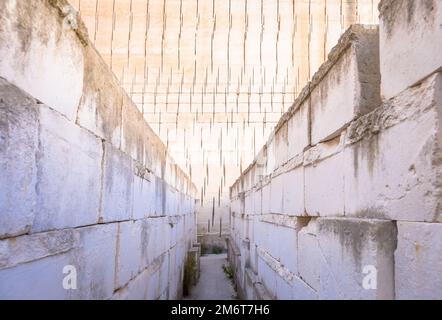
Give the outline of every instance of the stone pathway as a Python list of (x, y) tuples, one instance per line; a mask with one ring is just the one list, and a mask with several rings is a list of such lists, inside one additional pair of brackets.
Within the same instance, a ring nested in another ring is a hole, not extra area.
[(225, 274), (222, 267), (224, 265), (228, 265), (227, 256), (225, 253), (220, 255), (209, 255), (201, 257), (201, 275), (198, 283), (191, 291), (191, 295), (185, 298), (185, 300), (232, 300), (236, 297), (236, 293), (230, 280)]

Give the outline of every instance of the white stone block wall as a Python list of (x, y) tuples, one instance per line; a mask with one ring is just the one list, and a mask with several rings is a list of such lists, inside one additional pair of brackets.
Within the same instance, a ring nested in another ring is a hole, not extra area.
[(441, 39), (442, 5), (441, 0), (409, 1), (383, 0), (380, 5), (380, 23), (381, 29), (380, 38), (382, 86), (382, 95), (386, 100), (396, 96), (401, 92), (417, 84), (435, 71), (442, 69), (442, 43)]
[[(73, 29), (65, 23), (63, 11), (66, 1), (7, 1), (0, 2), (0, 22), (4, 26), (0, 32), (0, 299), (158, 299), (181, 298), (184, 263), (187, 253), (196, 239), (195, 208), (196, 189), (186, 174), (174, 163), (160, 139), (155, 135), (131, 100), (118, 85), (116, 79), (88, 40), (82, 22), (78, 20), (78, 29)], [(67, 290), (62, 284), (66, 276), (63, 272), (66, 266), (72, 266), (76, 269), (77, 290)]]
[[(442, 38), (440, 1), (395, 1), (385, 0), (380, 3), (381, 23), (379, 30), (372, 26), (355, 26), (346, 32), (323, 65), (302, 92), (292, 107), (282, 118), (261, 153), (231, 188), (232, 211), (235, 227), (253, 215), (253, 235), (249, 244), (256, 254), (256, 264), (246, 268), (239, 264), (242, 255), (249, 256), (250, 252), (239, 245), (250, 231), (234, 228), (229, 249), (239, 251), (230, 259), (237, 272), (237, 279), (250, 279), (245, 290), (240, 290), (244, 298), (291, 299), (442, 299), (440, 240), (442, 236), (442, 125), (442, 76), (439, 52)], [(243, 212), (240, 195), (261, 190), (260, 210)]]

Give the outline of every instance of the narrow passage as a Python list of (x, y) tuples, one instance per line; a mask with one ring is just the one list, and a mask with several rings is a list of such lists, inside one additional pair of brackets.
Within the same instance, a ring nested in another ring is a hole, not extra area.
[(196, 286), (192, 288), (191, 293), (185, 300), (232, 300), (236, 298), (236, 293), (231, 281), (223, 270), (223, 265), (227, 266), (229, 265), (226, 254), (219, 255), (209, 255), (200, 257), (201, 269), (201, 273), (200, 278)]

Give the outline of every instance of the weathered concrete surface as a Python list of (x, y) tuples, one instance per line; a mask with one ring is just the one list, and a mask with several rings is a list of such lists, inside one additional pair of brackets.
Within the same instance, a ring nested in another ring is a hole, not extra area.
[(442, 3), (438, 0), (408, 1), (383, 0), (380, 5), (380, 40), (382, 85), (382, 94), (384, 99), (389, 99), (424, 79), (435, 70), (442, 68), (442, 57), (440, 53), (442, 49), (442, 30), (441, 26), (442, 16)]
[[(175, 163), (168, 154), (166, 147), (152, 131), (135, 105), (119, 86), (115, 77), (89, 42), (81, 21), (73, 18), (71, 9), (64, 0), (31, 2), (7, 0), (0, 3), (0, 187), (0, 299), (158, 299), (179, 298), (182, 293), (183, 268), (187, 253), (196, 239), (195, 214), (196, 189), (190, 179)], [(75, 267), (77, 290), (71, 290), (62, 284), (67, 275), (63, 273), (66, 266)]]

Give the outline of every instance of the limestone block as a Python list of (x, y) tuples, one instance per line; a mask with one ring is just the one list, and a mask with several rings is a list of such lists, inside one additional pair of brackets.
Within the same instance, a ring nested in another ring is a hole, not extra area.
[[(319, 299), (394, 299), (394, 253), (396, 246), (397, 231), (393, 222), (382, 220), (366, 220), (335, 218), (318, 218), (318, 239), (322, 260), (320, 266), (320, 280)], [(367, 269), (373, 277), (373, 271), (376, 270), (376, 289), (369, 286), (364, 286), (364, 280), (368, 276)]]
[(70, 264), (77, 268), (78, 282), (78, 289), (75, 293), (75, 298), (88, 300), (93, 299), (98, 299), (102, 300), (111, 298), (113, 294), (114, 290), (115, 271), (117, 247), (116, 248), (117, 228), (117, 224), (113, 224), (99, 225), (77, 229), (80, 245), (75, 251), (73, 260)]
[(279, 300), (292, 300), (293, 294), (293, 289), (292, 285), (288, 283), (283, 279), (281, 277), (277, 277), (276, 280), (276, 299)]
[(343, 153), (340, 152), (332, 156), (310, 164), (305, 167), (305, 205), (306, 213), (310, 216), (344, 216), (344, 174)]
[(297, 233), (295, 229), (287, 227), (279, 227), (278, 230), (278, 241), (273, 241), (279, 245), (278, 256), (274, 255), (279, 259), (281, 264), (291, 272), (296, 273), (298, 268), (297, 267)]
[(115, 78), (97, 51), (92, 47), (88, 47), (85, 51), (85, 69), (83, 94), (80, 103), (78, 113), (77, 123), (83, 127), (86, 128), (115, 146), (119, 147), (121, 142), (122, 114), (123, 94)]
[(127, 284), (127, 286), (119, 290), (113, 295), (112, 300), (145, 300), (147, 295), (148, 286), (149, 278), (149, 272), (146, 270), (141, 273), (135, 278)]
[(280, 175), (273, 177), (271, 181), (271, 186), (270, 207), (270, 212), (273, 213), (283, 213), (284, 197), (284, 188), (285, 190), (284, 181), (284, 177), (283, 175)]
[(169, 264), (168, 277), (169, 281), (168, 288), (168, 295), (169, 293), (168, 299), (170, 300), (174, 300), (180, 298), (176, 295), (178, 295), (179, 287), (182, 286), (182, 282), (181, 275), (177, 266), (176, 259), (176, 251), (177, 251), (176, 247), (174, 247), (170, 249), (168, 256)]
[(156, 177), (155, 188), (155, 215), (158, 216), (162, 216), (166, 215), (166, 191), (167, 185), (165, 181), (160, 178)]
[(118, 150), (109, 144), (105, 144), (103, 195), (102, 210), (100, 219), (104, 222), (124, 221), (130, 219), (132, 215), (133, 187), (134, 176), (133, 161), (129, 156)]
[(267, 250), (276, 256), (279, 252), (279, 248), (278, 244), (274, 241), (272, 241), (272, 234), (276, 234), (274, 233), (277, 232), (277, 225), (270, 223), (267, 222), (263, 220), (260, 220), (260, 225), (258, 229), (259, 234), (260, 233), (258, 237), (257, 242), (259, 246), (266, 250)]
[(169, 285), (169, 264), (168, 253), (166, 253), (162, 256), (161, 261), (162, 259), (161, 265), (159, 271), (159, 284), (160, 300), (164, 300), (167, 299), (167, 292)]
[(276, 143), (274, 135), (269, 138), (269, 139), (267, 143), (267, 162), (265, 175), (271, 175), (277, 168), (277, 162), (276, 158), (277, 156), (277, 152)]
[(258, 274), (259, 282), (261, 282), (272, 297), (276, 297), (277, 283), (277, 275), (267, 264), (261, 257), (259, 257), (258, 262)]
[(271, 213), (271, 185), (272, 184), (268, 183), (262, 187), (262, 214), (266, 214)]
[(317, 226), (315, 221), (311, 221), (306, 227), (301, 229), (298, 234), (297, 253), (298, 269), (300, 278), (312, 288), (317, 291), (319, 290), (320, 286), (320, 277), (319, 279), (320, 272), (321, 256), (317, 236)]
[(4, 80), (0, 79), (0, 239), (27, 233), (31, 227), (35, 213), (36, 191), (35, 187), (37, 179), (36, 155), (38, 150), (38, 108), (36, 101), (14, 86)]
[(440, 275), (440, 270), (442, 270), (442, 254), (440, 250), (442, 243), (442, 224), (438, 223), (398, 222), (398, 242), (397, 249), (395, 253), (395, 261), (396, 299), (433, 299), (440, 300), (442, 297), (442, 279)]
[(40, 105), (40, 144), (38, 156), (38, 191), (37, 207), (32, 232), (39, 232), (63, 228), (91, 225), (97, 223), (98, 218), (101, 184), (103, 149), (101, 140), (68, 120), (57, 112)]
[(340, 39), (339, 43), (332, 51), (327, 62), (323, 64), (312, 80), (311, 103), (311, 143), (314, 145), (322, 141), (328, 140), (338, 135), (343, 128), (356, 118), (371, 111), (381, 103), (380, 98), (379, 44), (379, 35), (377, 27), (354, 25)]
[(53, 256), (23, 264), (16, 267), (0, 270), (0, 298), (3, 300), (59, 300), (74, 299), (77, 291), (63, 289), (63, 280), (66, 275), (63, 272), (64, 267), (72, 264), (72, 256), (70, 252)]
[(345, 150), (345, 206), (347, 215), (373, 218), (414, 221), (441, 221), (440, 210), (441, 167), (440, 162), (441, 134), (439, 109), (442, 104), (442, 78), (439, 73), (425, 80), (421, 85), (405, 91), (400, 95), (368, 115), (355, 122), (349, 129), (346, 139), (348, 143)]
[(252, 200), (253, 195), (253, 191), (248, 191), (250, 192), (246, 192), (244, 202), (245, 202), (244, 211), (245, 214), (252, 214), (254, 213), (253, 202), (253, 198)]
[(274, 142), (275, 144), (275, 148), (274, 150), (275, 154), (276, 168), (280, 167), (281, 166), (287, 162), (288, 158), (289, 139), (288, 136), (288, 124), (286, 121), (278, 130), (275, 134)]
[(295, 276), (292, 282), (292, 299), (295, 300), (318, 300), (319, 297), (317, 292), (311, 287), (308, 285), (301, 279)]
[(170, 246), (171, 248), (177, 245), (178, 239), (179, 241), (179, 237), (178, 232), (179, 234), (178, 228), (179, 230), (178, 222), (179, 221), (175, 220), (180, 218), (172, 217), (170, 218), (174, 218), (169, 221), (170, 231)]
[(304, 168), (305, 167), (301, 166), (297, 168), (285, 173), (283, 178), (284, 190), (284, 196), (283, 194), (284, 202), (284, 208), (283, 210), (285, 214), (294, 216), (298, 215), (303, 215), (305, 211), (305, 207), (304, 202), (305, 202), (304, 191)]
[(252, 270), (251, 269), (246, 267), (245, 269), (244, 282), (244, 289), (245, 297), (243, 298), (250, 300), (256, 299), (255, 290), (256, 281), (256, 277)]
[[(297, 235), (296, 231), (298, 222), (296, 218), (283, 215), (270, 214), (272, 215), (265, 215), (260, 217), (260, 225), (258, 229), (254, 231), (259, 243), (259, 246), (266, 250), (266, 252), (274, 258), (278, 260), (281, 265), (289, 271), (293, 273), (297, 273), (297, 254), (296, 250), (297, 244)], [(274, 235), (278, 234), (278, 241), (275, 241)], [(281, 247), (281, 243), (286, 244)]]
[(290, 118), (288, 121), (288, 160), (302, 153), (306, 147), (310, 144), (309, 137), (310, 124), (309, 119), (309, 99), (307, 102), (302, 104), (298, 109)]
[(168, 221), (164, 218), (155, 218), (153, 219), (149, 219), (149, 226), (151, 226), (150, 231), (148, 234), (148, 243), (152, 243), (155, 244), (154, 249), (150, 252), (149, 259), (149, 264), (166, 252), (167, 252), (170, 247), (170, 241), (171, 243), (170, 235), (170, 231), (171, 227)]
[(28, 235), (13, 238), (0, 241), (0, 269), (12, 268), (18, 265), (31, 262), (67, 252), (75, 248), (79, 245), (77, 235), (72, 228), (58, 231)]
[(253, 226), (253, 232), (255, 236), (254, 239), (254, 243), (259, 246), (265, 246), (266, 240), (267, 239), (265, 239), (267, 235), (264, 228), (265, 224), (258, 219), (259, 218), (255, 216), (254, 218), (253, 216), (254, 222), (252, 226)]
[(0, 268), (1, 268), (8, 265), (10, 257), (9, 249), (9, 245), (8, 241), (0, 241)]
[(143, 221), (130, 221), (128, 222), (120, 223), (118, 227), (118, 234), (116, 276), (115, 290), (116, 289), (123, 287), (131, 280), (137, 276), (141, 268), (141, 260), (142, 252), (147, 250), (145, 246), (142, 242), (142, 233)]
[(0, 3), (0, 11), (6, 13), (1, 15), (0, 23), (3, 27), (0, 32), (0, 76), (27, 92), (35, 98), (66, 116), (69, 120), (75, 120), (77, 111), (83, 88), (83, 72), (84, 68), (83, 47), (76, 33), (64, 23), (63, 18), (58, 14), (58, 9), (51, 6), (48, 1), (40, 1), (36, 2), (7, 0)]
[[(112, 296), (114, 285), (114, 270), (116, 247), (116, 225), (102, 225), (91, 227), (46, 233), (17, 238), (16, 241), (8, 240), (9, 254), (8, 268), (0, 271), (0, 297), (6, 299), (106, 299)], [(63, 285), (63, 280), (66, 275), (62, 273), (65, 266), (75, 266), (77, 273), (77, 282), (78, 290), (64, 290)]]
[(442, 4), (439, 0), (419, 1), (405, 1), (383, 0), (380, 5), (380, 43), (382, 84), (381, 85), (383, 99), (390, 99), (409, 87), (414, 85), (435, 71), (442, 68), (442, 40), (442, 29), (440, 25), (442, 18)]
[(163, 144), (148, 125), (143, 116), (129, 97), (125, 93), (123, 96), (122, 123), (122, 150), (128, 154), (134, 159), (145, 165), (149, 169), (153, 171), (157, 176), (162, 174), (161, 168), (166, 160), (166, 155), (165, 148)]
[(152, 187), (152, 183), (153, 177), (149, 177), (143, 178), (136, 176), (134, 177), (133, 196), (133, 219), (137, 220), (145, 218), (150, 217), (154, 211), (154, 190)]
[(253, 195), (253, 200), (252, 198), (253, 204), (253, 214), (261, 214), (262, 212), (262, 189), (255, 189)]
[(154, 272), (156, 273), (151, 274), (149, 278), (149, 282), (147, 288), (148, 291), (147, 296), (147, 300), (158, 300), (160, 296), (159, 289), (159, 271)]
[[(149, 217), (153, 217), (157, 216), (156, 203), (157, 202), (156, 195), (156, 184), (158, 180), (153, 174), (151, 174), (149, 180), (150, 178), (149, 185), (149, 192), (147, 201), (148, 201), (148, 215)], [(143, 191), (144, 191), (146, 183), (143, 183)], [(146, 201), (144, 198), (142, 202)]]

